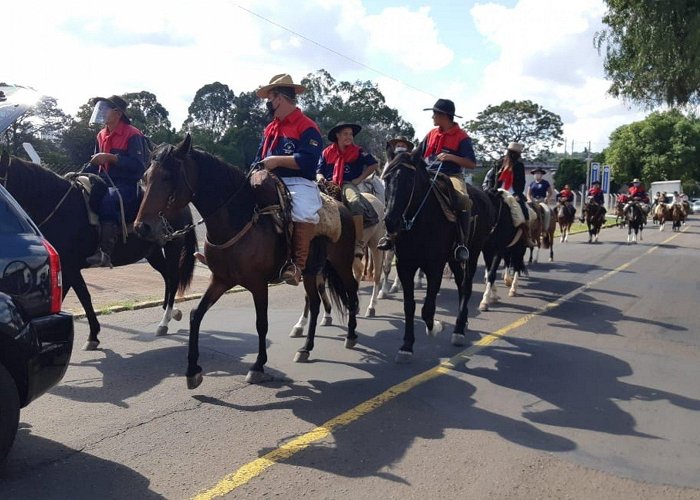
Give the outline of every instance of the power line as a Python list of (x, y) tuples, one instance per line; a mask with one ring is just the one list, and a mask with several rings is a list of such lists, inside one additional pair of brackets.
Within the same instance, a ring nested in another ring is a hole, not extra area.
[(317, 46), (349, 61), (373, 72), (390, 79), (404, 86), (437, 99), (438, 97), (429, 92), (425, 91), (396, 78), (386, 73), (371, 67), (361, 62), (324, 45), (283, 25), (246, 8), (238, 4), (235, 4), (238, 8), (273, 25), (278, 27), (303, 39)]

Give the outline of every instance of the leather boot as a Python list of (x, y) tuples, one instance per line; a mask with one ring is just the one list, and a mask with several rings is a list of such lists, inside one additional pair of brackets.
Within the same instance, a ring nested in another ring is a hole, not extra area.
[(394, 246), (393, 239), (392, 235), (386, 234), (381, 237), (377, 244), (377, 249), (384, 251), (393, 250)]
[(355, 230), (355, 239), (354, 256), (357, 258), (362, 258), (364, 255), (364, 242), (362, 238), (364, 229), (363, 220), (363, 215), (353, 215), (353, 222)]
[(309, 252), (309, 245), (315, 234), (315, 224), (302, 222), (294, 222), (292, 237), (292, 260), (283, 271), (281, 275), (281, 280), (291, 285), (297, 286), (302, 281), (302, 273), (305, 267)]
[(454, 257), (457, 262), (466, 262), (469, 258), (469, 251), (467, 247), (471, 223), (471, 216), (470, 212), (464, 211), (459, 211), (457, 215), (458, 237), (458, 243), (454, 251)]
[(119, 230), (119, 226), (114, 221), (101, 221), (101, 238), (99, 246), (95, 254), (85, 259), (89, 267), (112, 267), (111, 258), (111, 254), (115, 245)]

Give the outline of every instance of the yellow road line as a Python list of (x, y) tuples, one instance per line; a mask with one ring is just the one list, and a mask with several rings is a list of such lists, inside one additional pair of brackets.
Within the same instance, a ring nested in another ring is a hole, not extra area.
[(307, 448), (312, 443), (325, 439), (335, 430), (347, 426), (384, 405), (386, 403), (420, 385), (437, 377), (447, 374), (459, 363), (482, 350), (512, 331), (524, 325), (536, 316), (544, 314), (632, 265), (681, 234), (677, 233), (640, 255), (582, 286), (526, 315), (498, 330), (487, 335), (468, 348), (437, 366), (397, 384), (380, 394), (362, 403), (306, 433), (285, 443), (278, 448), (243, 466), (236, 471), (227, 475), (213, 487), (195, 496), (194, 500), (206, 500), (225, 495), (263, 473), (267, 469)]

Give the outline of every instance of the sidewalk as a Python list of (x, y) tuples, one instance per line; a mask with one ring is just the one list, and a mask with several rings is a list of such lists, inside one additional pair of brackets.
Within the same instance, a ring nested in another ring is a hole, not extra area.
[[(139, 303), (155, 301), (162, 302), (164, 295), (164, 281), (159, 273), (144, 260), (134, 264), (110, 269), (102, 268), (84, 269), (82, 273), (92, 298), (93, 307), (97, 313), (101, 310), (119, 305), (129, 307)], [(201, 294), (205, 291), (209, 282), (210, 270), (197, 262), (191, 285), (184, 295)], [(84, 314), (83, 309), (79, 302), (74, 290), (70, 290), (63, 303), (63, 310), (76, 314)]]

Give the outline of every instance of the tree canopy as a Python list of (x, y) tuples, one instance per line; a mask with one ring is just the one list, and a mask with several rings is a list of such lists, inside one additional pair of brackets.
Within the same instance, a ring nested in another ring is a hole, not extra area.
[(651, 108), (663, 103), (672, 106), (697, 105), (700, 101), (700, 3), (696, 0), (606, 0), (608, 10), (602, 21), (609, 27), (595, 34), (594, 42), (599, 51), (605, 53), (604, 67), (607, 77), (612, 81), (609, 91), (611, 95), (639, 103)]
[(700, 179), (700, 118), (684, 116), (678, 109), (653, 113), (643, 120), (619, 127), (611, 135), (610, 145), (605, 151), (606, 162), (611, 165), (615, 180), (622, 183), (627, 182), (634, 178), (640, 178), (648, 186), (651, 181), (680, 179), (687, 184), (694, 184), (695, 180)]
[(495, 161), (502, 156), (510, 142), (519, 142), (525, 144), (524, 158), (531, 159), (544, 156), (556, 146), (563, 144), (562, 122), (560, 116), (531, 101), (505, 101), (498, 105), (488, 107), (479, 113), (475, 119), (465, 122), (464, 126), (474, 140), (474, 148), (478, 158), (487, 163)]

